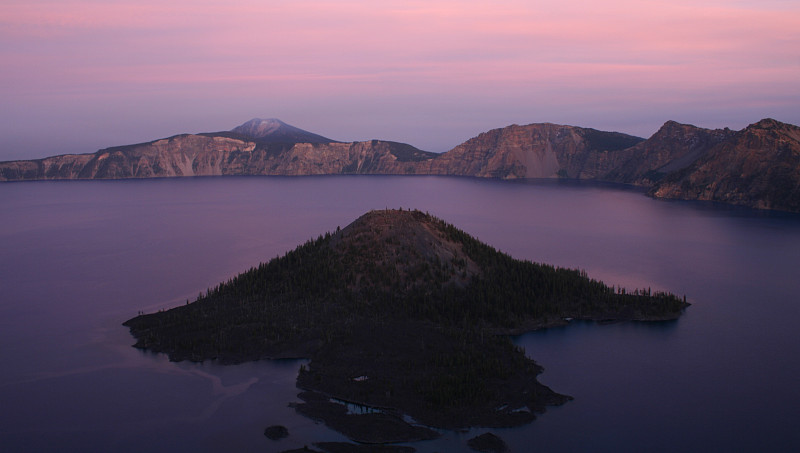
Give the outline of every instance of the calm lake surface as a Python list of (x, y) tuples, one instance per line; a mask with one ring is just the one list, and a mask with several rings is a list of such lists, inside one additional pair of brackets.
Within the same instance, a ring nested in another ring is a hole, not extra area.
[[(609, 284), (666, 290), (683, 295), (693, 304), (678, 322), (655, 324), (628, 323), (605, 325), (583, 323), (527, 334), (515, 339), (545, 370), (539, 380), (576, 400), (549, 411), (524, 428), (494, 430), (516, 451), (800, 451), (800, 216), (696, 203), (657, 201), (618, 186), (552, 181), (505, 182), (464, 178), (340, 176), (336, 177), (202, 178), (120, 181), (0, 183), (0, 448), (4, 451), (278, 451), (327, 440), (345, 440), (342, 436), (294, 413), (287, 403), (297, 401), (294, 380), (301, 361), (262, 362), (226, 367), (215, 364), (170, 363), (165, 357), (134, 350), (132, 337), (121, 324), (141, 310), (149, 312), (182, 304), (207, 288), (323, 233), (346, 225), (370, 209), (415, 208), (432, 213), (515, 257), (581, 269)], [(413, 445), (421, 452), (467, 451), (466, 440), (487, 430), (477, 429), (464, 433), (447, 432), (441, 440)], [(274, 424), (287, 425), (291, 437), (275, 443), (262, 435), (265, 427)]]

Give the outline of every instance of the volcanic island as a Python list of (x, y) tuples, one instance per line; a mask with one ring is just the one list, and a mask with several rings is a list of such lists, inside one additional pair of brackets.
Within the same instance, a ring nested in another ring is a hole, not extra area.
[[(227, 365), (264, 359), (307, 358), (296, 379), (302, 403), (295, 403), (296, 410), (363, 444), (388, 444), (438, 438), (440, 431), (479, 427), (512, 427), (529, 423), (548, 406), (560, 405), (573, 398), (555, 392), (536, 380), (543, 369), (512, 342), (509, 336), (579, 320), (600, 321), (667, 321), (677, 319), (688, 305), (685, 299), (669, 293), (615, 288), (588, 277), (583, 271), (514, 259), (440, 219), (418, 210), (371, 210), (347, 226), (325, 234), (210, 289), (193, 302), (165, 311), (140, 315), (123, 323), (137, 340), (134, 347), (167, 354), (172, 361), (216, 360)], [(365, 413), (350, 413), (347, 403), (371, 408)]]

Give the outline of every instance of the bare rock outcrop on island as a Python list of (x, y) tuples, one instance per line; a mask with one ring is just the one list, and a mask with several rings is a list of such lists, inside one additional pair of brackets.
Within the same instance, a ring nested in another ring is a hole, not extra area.
[(447, 175), (510, 179), (531, 178), (569, 178), (617, 182), (645, 187), (653, 197), (717, 201), (757, 208), (800, 212), (798, 189), (800, 170), (798, 127), (767, 119), (739, 131), (706, 129), (669, 120), (648, 140), (620, 133), (548, 123), (514, 125), (485, 132), (442, 154), (426, 152), (406, 144), (388, 141), (337, 142), (286, 124), (276, 119), (254, 119), (232, 130), (213, 133), (179, 135), (146, 143), (104, 149), (92, 154), (72, 154), (27, 161), (0, 162), (0, 181), (51, 179), (103, 179), (227, 175), (321, 175), (340, 174)]

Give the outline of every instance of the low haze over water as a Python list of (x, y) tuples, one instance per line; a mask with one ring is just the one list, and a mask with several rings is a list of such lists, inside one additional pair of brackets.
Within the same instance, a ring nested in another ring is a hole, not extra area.
[[(435, 215), (515, 257), (581, 269), (609, 284), (686, 294), (692, 305), (678, 322), (654, 324), (628, 323), (605, 325), (582, 323), (523, 335), (515, 340), (546, 369), (539, 380), (576, 400), (550, 410), (525, 428), (494, 430), (516, 451), (800, 451), (800, 387), (800, 335), (795, 324), (800, 316), (800, 216), (686, 202), (657, 201), (621, 186), (555, 181), (514, 182), (445, 177), (339, 176), (335, 177), (234, 177), (115, 181), (0, 183), (0, 358), (0, 446), (9, 451), (277, 451), (344, 437), (296, 414), (287, 404), (297, 400), (294, 379), (301, 361), (262, 362), (226, 367), (213, 364), (170, 363), (164, 356), (139, 352), (122, 322), (138, 314), (182, 304), (205, 289), (320, 234), (343, 227), (371, 208), (416, 208)], [(469, 451), (465, 440), (488, 430), (478, 428), (467, 433), (446, 433), (441, 440), (412, 445), (420, 451)], [(287, 425), (291, 436), (275, 443), (262, 435), (265, 427), (274, 424)]]

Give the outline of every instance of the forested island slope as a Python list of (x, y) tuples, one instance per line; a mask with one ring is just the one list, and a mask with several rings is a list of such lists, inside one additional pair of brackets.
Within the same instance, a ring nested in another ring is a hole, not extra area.
[(542, 370), (504, 335), (565, 323), (567, 318), (590, 320), (671, 320), (679, 317), (687, 302), (671, 294), (609, 287), (577, 271), (513, 259), (447, 223), (419, 211), (388, 210), (368, 212), (348, 226), (306, 242), (293, 251), (258, 266), (210, 290), (191, 303), (162, 312), (138, 316), (125, 322), (137, 340), (135, 347), (168, 354), (171, 360), (215, 360), (232, 363), (270, 358), (303, 357), (312, 359), (298, 377), (298, 386), (323, 397), (314, 397), (297, 409), (312, 416), (332, 398), (388, 409), (391, 413), (409, 415), (424, 425), (445, 428), (476, 426), (512, 426), (528, 422), (546, 406), (565, 402), (568, 398), (540, 384), (535, 378)]
[(0, 181), (52, 179), (104, 179), (228, 175), (319, 175), (342, 174), (449, 175), (508, 179), (531, 178), (567, 178), (617, 182), (645, 187), (653, 197), (716, 201), (758, 208), (800, 212), (800, 128), (770, 119), (763, 120), (740, 131), (725, 129), (706, 129), (670, 121), (647, 140), (621, 133), (547, 123), (508, 126), (483, 133), (442, 154), (427, 152), (406, 144), (388, 141), (338, 142), (286, 124), (276, 119), (254, 119), (229, 131), (199, 134), (184, 134), (140, 144), (106, 148), (91, 154), (73, 154), (26, 161), (0, 162)]

